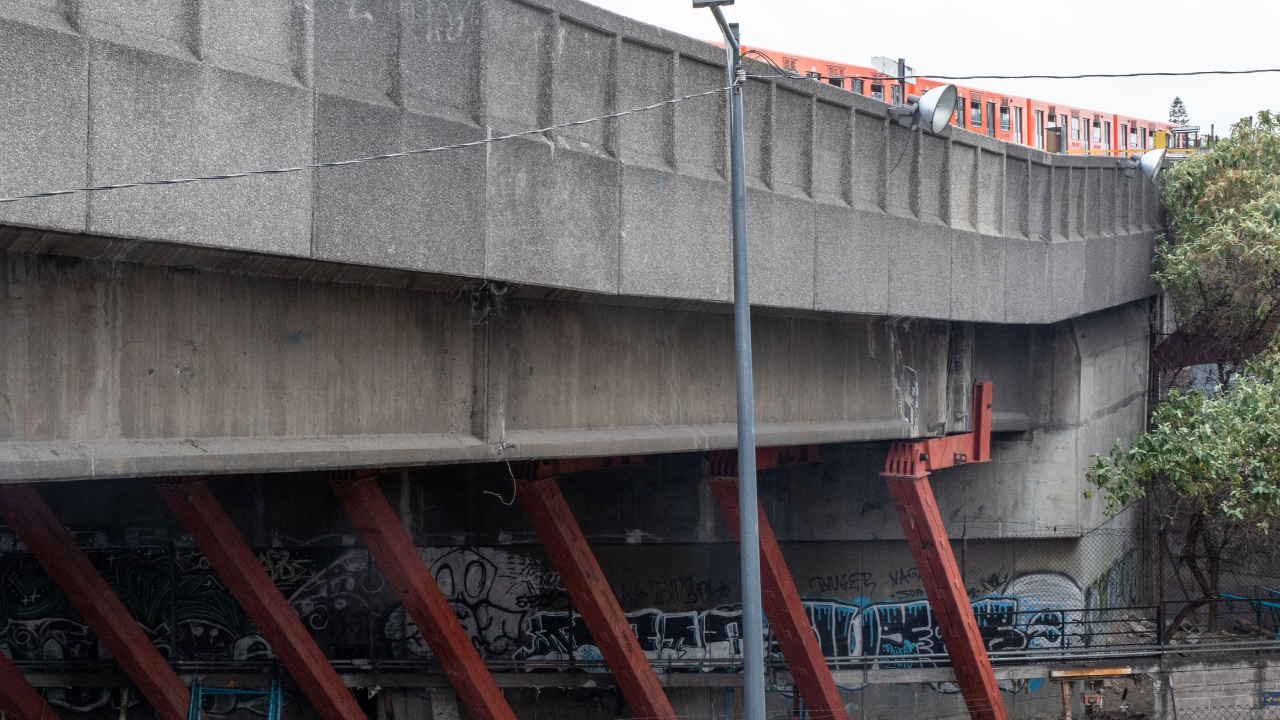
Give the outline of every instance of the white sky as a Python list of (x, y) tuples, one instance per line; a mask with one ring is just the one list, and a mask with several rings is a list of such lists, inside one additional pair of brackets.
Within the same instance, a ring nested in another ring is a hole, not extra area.
[[(1056, 2), (1025, 0), (879, 0), (741, 0), (723, 9), (730, 22), (740, 22), (744, 44), (868, 67), (872, 56), (902, 57), (921, 74), (1060, 74), (1280, 68), (1280, 0), (1163, 0)], [(1222, 136), (1237, 119), (1264, 109), (1280, 109), (1280, 73), (1258, 75), (1076, 80), (957, 81), (974, 87), (1165, 122), (1172, 99), (1181, 95), (1193, 123), (1207, 133), (1212, 123)], [(587, 0), (606, 9), (697, 38), (717, 41), (721, 36), (709, 10), (692, 10), (690, 0)]]

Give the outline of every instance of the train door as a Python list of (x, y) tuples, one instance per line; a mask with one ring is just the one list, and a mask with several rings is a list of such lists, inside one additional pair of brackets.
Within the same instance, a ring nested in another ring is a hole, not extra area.
[(1109, 150), (1114, 148), (1112, 135), (1113, 121), (1103, 121), (1103, 130), (1102, 134), (1103, 140), (1103, 148)]
[(1080, 149), (1082, 145), (1081, 119), (1078, 111), (1072, 110), (1070, 113), (1070, 145), (1071, 149)]
[(1024, 119), (1023, 108), (1020, 106), (1014, 106), (1013, 110), (1014, 114), (1013, 122), (1014, 132), (1014, 142), (1024, 145)]
[(986, 107), (986, 133), (988, 137), (995, 138), (995, 104), (992, 100), (985, 103)]
[(1045, 112), (1042, 110), (1034, 110), (1034, 147), (1041, 149), (1045, 149)]
[(969, 129), (975, 132), (980, 132), (982, 128), (982, 116), (981, 97), (980, 93), (974, 92), (970, 94), (969, 109)]

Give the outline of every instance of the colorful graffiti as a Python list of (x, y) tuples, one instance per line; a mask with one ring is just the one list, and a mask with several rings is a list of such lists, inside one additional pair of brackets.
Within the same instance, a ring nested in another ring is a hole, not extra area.
[[(475, 646), (488, 658), (562, 661), (599, 659), (599, 653), (557, 575), (536, 558), (508, 548), (441, 547), (418, 550)], [(193, 549), (142, 549), (90, 550), (90, 559), (166, 657), (185, 660), (247, 661), (272, 659), (272, 652), (201, 554)], [(258, 558), (323, 650), (336, 661), (381, 656), (405, 661), (430, 658), (432, 652), (363, 548), (302, 547), (263, 549)], [(991, 651), (1070, 647), (1087, 643), (1086, 592), (1070, 577), (1057, 573), (1030, 573), (1007, 579), (993, 574), (982, 595), (971, 600), (984, 640)], [(110, 658), (61, 593), (27, 553), (0, 554), (0, 652), (18, 661), (92, 661)], [(653, 581), (645, 591), (618, 589), (631, 600), (707, 608), (675, 611), (652, 607), (626, 613), (646, 655), (655, 660), (718, 660), (741, 655), (741, 610), (723, 602), (730, 594), (728, 585), (682, 578)], [(946, 653), (928, 602), (915, 592), (885, 603), (813, 597), (803, 603), (824, 655), (830, 659), (877, 658), (905, 665), (919, 664), (919, 656)], [(1118, 566), (1093, 583), (1122, 595), (1127, 568)], [(825, 590), (875, 585), (866, 573), (854, 578), (823, 578)], [(1102, 593), (1091, 584), (1088, 592), (1094, 600)]]

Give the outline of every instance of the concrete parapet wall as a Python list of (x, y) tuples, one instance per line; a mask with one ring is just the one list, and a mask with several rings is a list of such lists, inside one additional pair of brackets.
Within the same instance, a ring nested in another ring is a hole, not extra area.
[[(72, 3), (0, 0), (0, 154), (6, 158), (0, 196), (74, 186), (302, 164), (465, 141), (613, 112), (723, 85), (723, 50), (571, 0), (370, 0), (353, 3), (270, 0), (211, 3), (158, 0), (145, 12), (121, 0)], [(636, 116), (488, 146), (366, 166), (213, 183), (62, 197), (0, 206), (0, 222), (17, 226), (204, 246), (628, 296), (719, 302), (731, 300), (724, 100), (712, 96)], [(952, 128), (942, 137), (912, 134), (889, 122), (885, 104), (813, 81), (751, 79), (745, 91), (753, 302), (782, 308), (998, 323), (1051, 323), (1152, 295), (1149, 264), (1158, 212), (1155, 187), (1117, 171), (1114, 159), (1055, 156)]]

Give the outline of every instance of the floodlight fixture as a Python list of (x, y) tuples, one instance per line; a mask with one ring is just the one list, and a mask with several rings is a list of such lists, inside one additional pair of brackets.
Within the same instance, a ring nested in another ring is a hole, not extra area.
[(1144, 175), (1149, 179), (1154, 181), (1155, 177), (1162, 167), (1166, 156), (1166, 149), (1156, 149), (1143, 154), (1140, 161), (1140, 167)]
[(920, 120), (933, 134), (937, 135), (943, 132), (949, 124), (957, 104), (958, 92), (957, 87), (951, 84), (935, 88), (927, 92), (922, 96), (917, 104), (917, 114)]
[(693, 0), (693, 8), (707, 8), (711, 7), (733, 5), (735, 0)]
[(1166, 149), (1156, 149), (1144, 153), (1139, 157), (1127, 157), (1117, 160), (1118, 167), (1123, 170), (1126, 177), (1131, 178), (1135, 176), (1137, 170), (1140, 169), (1145, 177), (1154, 182), (1156, 176), (1162, 168), (1165, 157)]
[(908, 96), (906, 104), (889, 107), (889, 114), (903, 127), (915, 130), (922, 125), (935, 135), (941, 134), (949, 124), (957, 103), (958, 91), (955, 85), (945, 85), (929, 90), (923, 97), (912, 95)]

